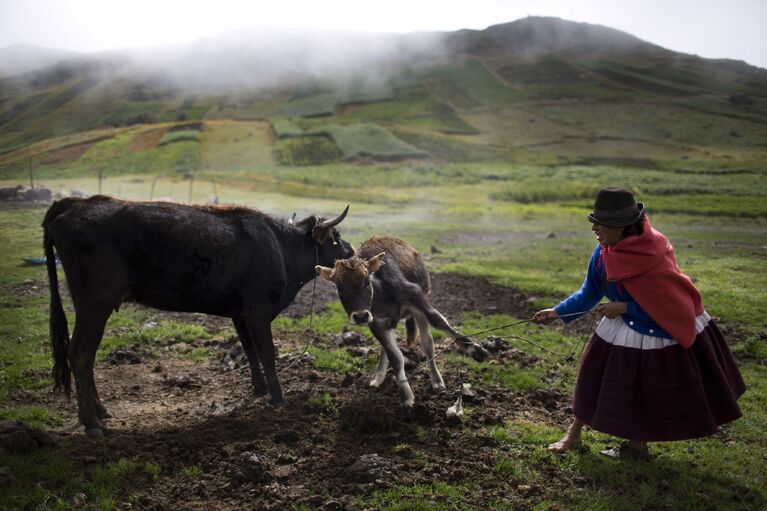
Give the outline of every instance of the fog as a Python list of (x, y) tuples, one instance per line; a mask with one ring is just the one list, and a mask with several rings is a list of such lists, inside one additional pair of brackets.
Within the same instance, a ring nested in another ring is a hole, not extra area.
[(158, 46), (195, 41), (227, 33), (242, 27), (267, 26), (305, 30), (351, 31), (373, 33), (451, 32), (463, 29), (479, 30), (529, 16), (550, 16), (612, 27), (671, 50), (712, 58), (738, 59), (767, 69), (767, 33), (764, 29), (764, 21), (767, 17), (767, 3), (762, 0), (676, 0), (672, 2), (661, 0), (513, 0), (449, 0), (389, 1), (384, 3), (360, 2), (349, 0), (258, 2), (238, 0), (219, 0), (212, 2), (193, 0), (134, 0), (130, 2), (91, 0), (43, 0), (32, 2), (25, 0), (3, 0), (0, 4), (0, 48), (22, 43), (63, 50), (87, 52)]

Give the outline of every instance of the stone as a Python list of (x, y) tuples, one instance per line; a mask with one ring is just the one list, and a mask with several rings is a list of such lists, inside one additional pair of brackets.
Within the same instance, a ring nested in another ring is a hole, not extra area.
[(378, 454), (365, 454), (361, 456), (351, 465), (344, 470), (344, 477), (351, 482), (362, 483), (370, 483), (381, 477), (388, 465), (385, 459), (381, 458)]
[(238, 457), (237, 467), (242, 478), (248, 481), (259, 483), (271, 480), (270, 467), (268, 462), (264, 455), (251, 451), (246, 451), (241, 453)]

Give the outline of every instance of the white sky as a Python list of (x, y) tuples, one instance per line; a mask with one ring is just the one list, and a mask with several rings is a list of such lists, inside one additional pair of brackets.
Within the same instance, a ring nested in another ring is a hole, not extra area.
[(483, 29), (490, 25), (509, 22), (529, 15), (550, 16), (610, 26), (669, 49), (711, 58), (735, 58), (767, 69), (767, 0), (590, 0), (381, 0), (374, 2), (363, 0), (218, 0), (212, 1), (178, 0), (0, 0), (0, 48), (18, 43), (27, 43), (54, 48), (84, 51), (95, 51), (189, 41), (238, 28), (259, 25), (300, 28), (339, 29), (380, 32), (452, 31), (464, 28)]

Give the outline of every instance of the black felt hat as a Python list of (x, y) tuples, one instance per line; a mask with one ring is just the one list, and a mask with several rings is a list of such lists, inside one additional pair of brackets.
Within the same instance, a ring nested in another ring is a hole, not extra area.
[(640, 219), (645, 213), (644, 204), (636, 202), (632, 192), (626, 188), (618, 187), (608, 187), (600, 190), (597, 194), (593, 212), (588, 215), (588, 220), (593, 223), (597, 223), (614, 227), (621, 227), (629, 225)]

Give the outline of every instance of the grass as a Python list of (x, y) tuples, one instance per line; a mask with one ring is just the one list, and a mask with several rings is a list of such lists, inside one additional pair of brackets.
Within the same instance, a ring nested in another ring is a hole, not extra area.
[(335, 400), (327, 391), (321, 394), (310, 396), (305, 403), (307, 407), (315, 412), (324, 416), (333, 417), (337, 417), (339, 413), (338, 406)]
[(376, 125), (359, 124), (349, 126), (335, 125), (329, 125), (314, 131), (313, 134), (326, 134), (332, 138), (346, 161), (358, 157), (371, 157), (376, 159), (395, 160), (410, 158), (425, 158), (428, 154), (399, 139), (386, 130)]
[[(500, 474), (514, 479), (517, 483), (534, 485), (541, 494), (537, 498), (542, 501), (558, 502), (570, 509), (692, 509), (703, 503), (722, 509), (759, 508), (767, 503), (767, 494), (764, 490), (759, 463), (739, 448), (722, 450), (720, 442), (715, 439), (651, 445), (651, 450), (656, 459), (649, 463), (617, 462), (599, 455), (597, 451), (614, 441), (610, 437), (586, 430), (584, 440), (588, 448), (585, 452), (570, 451), (564, 457), (546, 451), (546, 445), (561, 436), (562, 432), (550, 427), (533, 422), (513, 420), (503, 427), (489, 428), (488, 433), (499, 442), (503, 449), (498, 451), (498, 460), (494, 468)], [(542, 473), (563, 484), (549, 486), (539, 477)], [(736, 469), (732, 466), (739, 459), (749, 459), (744, 465)], [(733, 470), (742, 475), (733, 476)]]
[(145, 484), (151, 480), (151, 476), (135, 461), (123, 458), (80, 474), (73, 463), (54, 451), (41, 450), (23, 455), (0, 455), (0, 462), (9, 468), (17, 479), (13, 485), (0, 487), (0, 506), (6, 510), (46, 509), (69, 510), (83, 507), (107, 511), (115, 508), (118, 493), (126, 488), (135, 487)]
[(275, 150), (275, 158), (281, 165), (290, 166), (299, 166), (322, 165), (338, 161), (341, 159), (342, 155), (341, 151), (334, 142), (332, 138), (325, 136), (299, 136), (279, 141)]
[(429, 68), (422, 72), (421, 79), (427, 84), (434, 95), (459, 109), (471, 109), (479, 107), (505, 107), (522, 100), (525, 96), (517, 90), (511, 88), (493, 75), (479, 61), (471, 59), (460, 65), (448, 65)]
[(158, 143), (158, 146), (162, 146), (174, 143), (186, 141), (195, 142), (199, 142), (201, 137), (199, 130), (179, 130), (181, 131), (166, 132)]
[(438, 481), (428, 485), (399, 486), (383, 491), (377, 491), (368, 499), (363, 499), (363, 505), (384, 511), (429, 511), (470, 510), (471, 506), (466, 501), (471, 489), (465, 487), (453, 485)]
[(207, 172), (220, 172), (241, 171), (245, 169), (258, 169), (274, 166), (273, 147), (269, 132), (269, 125), (265, 122), (251, 122), (207, 121), (203, 132), (200, 149), (200, 163), (199, 170)]
[(276, 116), (287, 117), (309, 117), (328, 116), (333, 114), (339, 99), (337, 94), (333, 93), (326, 93), (293, 99), (279, 107), (275, 113)]

